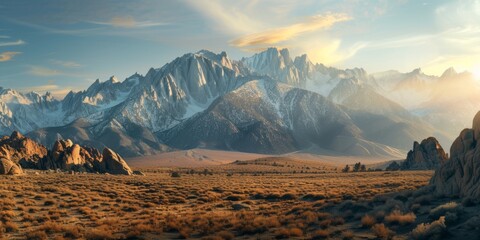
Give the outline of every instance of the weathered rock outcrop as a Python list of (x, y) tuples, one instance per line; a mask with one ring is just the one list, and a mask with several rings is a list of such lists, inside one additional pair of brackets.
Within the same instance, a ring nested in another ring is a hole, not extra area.
[(414, 141), (413, 149), (408, 152), (406, 160), (402, 163), (401, 168), (403, 170), (432, 170), (436, 169), (440, 166), (447, 161), (448, 157), (442, 147), (434, 137), (430, 137), (425, 139), (420, 143)]
[(75, 144), (70, 140), (60, 140), (55, 142), (51, 151), (49, 151), (47, 156), (40, 161), (38, 165), (40, 169), (54, 169), (71, 170), (81, 172), (94, 172), (116, 174), (131, 175), (132, 171), (128, 165), (122, 157), (109, 148), (105, 148), (102, 155), (97, 149), (89, 147), (83, 147), (77, 144)]
[(24, 168), (35, 168), (39, 160), (43, 158), (47, 155), (47, 149), (43, 145), (39, 144), (31, 139), (24, 136), (15, 130), (10, 137), (6, 136), (0, 139), (0, 155), (14, 162), (20, 164)]
[(478, 112), (473, 121), (473, 129), (465, 129), (461, 132), (459, 137), (455, 140), (451, 147), (450, 152), (451, 155), (450, 160), (446, 161), (435, 173), (430, 182), (435, 188), (435, 193), (448, 196), (471, 197), (474, 199), (480, 199), (480, 140), (480, 112)]
[(132, 171), (123, 158), (112, 150), (106, 147), (103, 151), (103, 157), (102, 166), (106, 167), (105, 168), (105, 171), (112, 174), (117, 174), (132, 175)]
[(69, 171), (117, 174), (132, 175), (132, 171), (123, 158), (112, 150), (108, 148), (104, 149), (103, 154), (98, 150), (94, 148), (74, 144), (71, 140), (59, 140), (54, 143), (52, 149), (48, 151), (44, 146), (26, 137), (15, 131), (9, 137), (7, 136), (0, 139), (0, 157), (1, 161), (0, 174), (12, 174), (23, 173), (22, 168), (40, 169), (44, 170), (53, 169), (59, 169), (65, 171)]
[(82, 172), (97, 172), (94, 166), (96, 164), (95, 161), (101, 161), (101, 155), (97, 149), (86, 147), (82, 147), (78, 144), (74, 144), (71, 140), (59, 140), (54, 143), (51, 151), (49, 151), (47, 156), (39, 162), (38, 168), (43, 169), (53, 169), (72, 170)]
[(4, 174), (7, 175), (16, 175), (24, 173), (20, 165), (14, 162), (7, 158), (2, 156), (1, 158), (0, 156), (0, 175)]

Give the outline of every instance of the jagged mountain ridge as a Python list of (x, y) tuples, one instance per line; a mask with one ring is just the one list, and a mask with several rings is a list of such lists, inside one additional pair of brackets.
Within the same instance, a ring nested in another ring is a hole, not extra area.
[(271, 80), (249, 81), (241, 87), (219, 98), (205, 111), (200, 113), (171, 129), (158, 134), (167, 144), (180, 148), (191, 148), (202, 147), (241, 151), (248, 151), (278, 154), (291, 152), (301, 149), (318, 148), (355, 155), (391, 156), (396, 154), (395, 150), (368, 141), (361, 136), (362, 130), (357, 127), (346, 112), (340, 107), (319, 94), (297, 88)]
[[(384, 95), (382, 78), (376, 79), (376, 74), (370, 75), (364, 70), (359, 68), (342, 70), (313, 63), (304, 55), (291, 59), (287, 49), (270, 48), (249, 58), (244, 58), (240, 61), (230, 60), (225, 52), (217, 54), (204, 50), (194, 53), (185, 54), (160, 68), (150, 69), (145, 76), (135, 74), (121, 82), (112, 77), (106, 82), (95, 81), (87, 90), (75, 93), (71, 92), (61, 101), (55, 100), (49, 95), (42, 96), (34, 93), (24, 94), (16, 93), (21, 99), (31, 95), (43, 100), (38, 103), (39, 107), (18, 106), (9, 94), (3, 94), (0, 104), (3, 108), (0, 117), (0, 129), (4, 134), (16, 129), (22, 132), (30, 132), (29, 136), (47, 146), (59, 138), (68, 138), (102, 147), (106, 145), (126, 156), (145, 155), (169, 149), (155, 133), (169, 130), (208, 108), (216, 99), (237, 89), (244, 84), (253, 80), (270, 79), (296, 87), (316, 92), (351, 110), (345, 110), (355, 122), (356, 126), (363, 132), (363, 136), (371, 141), (385, 141), (391, 146), (404, 149), (414, 140), (422, 139), (432, 134), (433, 128), (423, 122), (419, 128), (412, 124), (419, 119), (410, 112)], [(388, 126), (398, 128), (390, 134), (378, 135), (371, 124), (365, 124), (365, 119), (372, 119), (384, 126)], [(36, 111), (31, 116), (39, 115), (45, 122), (21, 117), (21, 111)], [(396, 131), (403, 131), (396, 141), (388, 141)], [(376, 96), (373, 102), (368, 96)], [(428, 129), (425, 131), (416, 131), (419, 129)], [(18, 108), (23, 109), (14, 114)], [(348, 88), (352, 91), (342, 91)]]

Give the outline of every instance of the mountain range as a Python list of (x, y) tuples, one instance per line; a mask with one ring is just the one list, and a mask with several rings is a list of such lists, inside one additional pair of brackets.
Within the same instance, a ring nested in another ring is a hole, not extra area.
[(51, 94), (23, 93), (10, 89), (0, 88), (0, 133), (5, 135), (16, 130), (49, 147), (58, 139), (71, 139), (75, 142), (99, 148), (108, 147), (127, 157), (146, 155), (177, 149), (203, 148), (274, 154), (304, 151), (313, 153), (395, 157), (402, 157), (413, 142), (435, 135), (442, 144), (450, 144), (459, 130), (465, 127), (480, 107), (479, 86), (470, 72), (458, 73), (450, 68), (440, 77), (426, 75), (419, 68), (406, 74), (396, 71), (368, 74), (364, 69), (358, 68), (344, 70), (313, 63), (304, 55), (292, 58), (288, 49), (270, 48), (250, 57), (239, 60), (231, 60), (224, 51), (218, 54), (206, 50), (186, 54), (159, 68), (151, 68), (144, 76), (137, 73), (121, 81), (113, 77), (104, 82), (96, 81), (86, 90), (68, 93), (63, 100), (56, 100)]

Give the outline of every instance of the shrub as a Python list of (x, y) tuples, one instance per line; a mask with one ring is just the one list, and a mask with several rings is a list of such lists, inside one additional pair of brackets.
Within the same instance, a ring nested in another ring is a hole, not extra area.
[(393, 234), (393, 232), (389, 229), (382, 223), (383, 224), (376, 224), (372, 227), (372, 231), (376, 237), (380, 238), (381, 239), (389, 239)]
[(11, 222), (6, 222), (3, 224), (3, 228), (4, 227), (6, 232), (14, 232), (18, 231), (18, 227), (15, 223)]
[(171, 177), (176, 178), (182, 177), (181, 176), (179, 172), (172, 172), (171, 175)]
[(325, 239), (329, 237), (330, 233), (330, 231), (326, 230), (318, 230), (314, 232), (312, 236), (314, 240), (315, 239)]
[(431, 223), (422, 223), (418, 225), (417, 226), (413, 231), (412, 229), (411, 235), (413, 239), (426, 239), (439, 238), (444, 234), (446, 230), (445, 217), (442, 216), (437, 220)]
[(46, 233), (44, 231), (40, 230), (35, 230), (37, 231), (33, 231), (26, 234), (26, 238), (30, 240), (44, 240), (48, 239), (48, 237)]
[(233, 233), (226, 231), (222, 231), (217, 234), (220, 237), (224, 240), (229, 240), (234, 239), (235, 235)]
[(385, 221), (388, 223), (393, 224), (397, 224), (404, 225), (413, 223), (416, 219), (416, 215), (412, 212), (406, 214), (402, 214), (399, 210), (396, 210), (394, 211), (385, 217)]
[(346, 230), (342, 232), (342, 239), (346, 240), (351, 239), (355, 238), (354, 237), (354, 233), (350, 230)]
[(366, 216), (362, 217), (361, 222), (362, 226), (365, 227), (369, 227), (373, 226), (376, 222), (376, 219), (373, 217), (369, 215), (364, 215)]
[(450, 202), (442, 205), (438, 206), (430, 211), (429, 217), (432, 219), (437, 219), (442, 216), (446, 216), (444, 215), (448, 212), (453, 213), (457, 213), (455, 214), (461, 213), (462, 209), (461, 205), (455, 202)]

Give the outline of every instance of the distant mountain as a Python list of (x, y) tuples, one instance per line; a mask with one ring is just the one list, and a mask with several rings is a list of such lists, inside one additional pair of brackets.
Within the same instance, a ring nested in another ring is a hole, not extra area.
[[(218, 54), (205, 50), (186, 54), (159, 68), (151, 68), (145, 76), (136, 73), (122, 81), (112, 77), (105, 82), (95, 81), (88, 89), (78, 92), (71, 92), (61, 101), (54, 99), (50, 94), (22, 93), (9, 89), (0, 88), (0, 134), (7, 134), (16, 129), (49, 147), (56, 140), (69, 138), (81, 144), (88, 144), (99, 148), (110, 147), (124, 156), (150, 155), (176, 148), (185, 149), (195, 147), (227, 149), (251, 152), (276, 153), (309, 149), (313, 151), (318, 149), (351, 155), (394, 155), (399, 151), (406, 151), (412, 142), (434, 135), (443, 144), (448, 144), (470, 116), (479, 108), (478, 85), (469, 74), (448, 70), (440, 77), (424, 75), (419, 68), (407, 74), (394, 71), (371, 74), (360, 68), (343, 70), (312, 63), (306, 54), (292, 58), (288, 49), (271, 48), (238, 61), (230, 59), (224, 51)], [(460, 86), (467, 91), (450, 91)], [(327, 113), (322, 106), (331, 110)], [(451, 111), (457, 112), (452, 118)]]
[(320, 148), (339, 153), (357, 155), (379, 155), (391, 157), (401, 152), (392, 148), (365, 140), (361, 135), (361, 130), (353, 122), (347, 113), (340, 107), (319, 94), (272, 81), (263, 80), (261, 81), (252, 81), (218, 99), (205, 111), (196, 115), (171, 129), (159, 133), (159, 137), (163, 139), (166, 144), (179, 148), (196, 148), (200, 147), (262, 153), (284, 153), (311, 148)]

